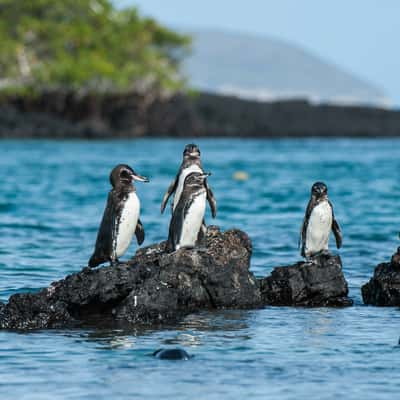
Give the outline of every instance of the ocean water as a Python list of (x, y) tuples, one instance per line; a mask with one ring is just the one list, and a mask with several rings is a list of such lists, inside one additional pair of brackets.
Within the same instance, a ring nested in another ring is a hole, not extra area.
[[(319, 399), (395, 399), (400, 393), (400, 309), (367, 307), (361, 301), (360, 286), (370, 278), (375, 265), (388, 259), (399, 244), (400, 216), (400, 140), (241, 140), (216, 140), (199, 140), (205, 169), (214, 174), (208, 179), (218, 201), (218, 217), (213, 222), (209, 214), (207, 220), (226, 229), (233, 227), (241, 228), (252, 237), (254, 248), (251, 268), (257, 276), (268, 275), (274, 266), (299, 260), (297, 245), (299, 232), (312, 183), (320, 179), (327, 183), (337, 218), (344, 232), (344, 246), (340, 251), (355, 306), (347, 309), (268, 307), (262, 310), (206, 312), (190, 315), (178, 325), (156, 330), (109, 330), (84, 329), (44, 330), (25, 333), (0, 331), (0, 399), (244, 399), (297, 399), (313, 397)], [(108, 173), (119, 162), (129, 163), (137, 172), (150, 178), (150, 184), (136, 184), (142, 204), (142, 219), (146, 233), (145, 245), (165, 239), (168, 231), (169, 212), (160, 216), (159, 207), (162, 196), (179, 167), (185, 140), (134, 140), (102, 142), (0, 141), (0, 300), (5, 301), (14, 293), (33, 291), (82, 268), (90, 257), (109, 188)], [(194, 357), (188, 361), (161, 361), (149, 355), (159, 347), (178, 347), (186, 349)], [(238, 171), (246, 172), (250, 179), (240, 182), (231, 177)], [(135, 253), (134, 243), (127, 257)]]

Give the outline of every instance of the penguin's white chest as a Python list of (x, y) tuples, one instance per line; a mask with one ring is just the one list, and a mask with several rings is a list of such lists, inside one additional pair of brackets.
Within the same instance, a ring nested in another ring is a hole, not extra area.
[(306, 234), (306, 245), (305, 252), (307, 256), (315, 254), (323, 250), (328, 250), (329, 239), (332, 226), (332, 210), (330, 205), (328, 201), (324, 201), (319, 204), (315, 206), (310, 216)]
[(191, 247), (195, 246), (201, 226), (202, 225), (206, 208), (206, 190), (204, 192), (196, 196), (191, 205), (184, 219), (179, 242), (176, 246), (176, 250), (182, 247)]
[(125, 253), (129, 246), (132, 240), (132, 238), (135, 232), (139, 217), (140, 211), (140, 202), (138, 197), (135, 192), (131, 192), (125, 202), (117, 228), (116, 245), (116, 253), (117, 257), (121, 256)]
[(173, 210), (175, 210), (175, 208), (178, 203), (182, 193), (184, 185), (184, 182), (186, 178), (189, 174), (194, 172), (198, 172), (202, 173), (203, 172), (201, 168), (196, 164), (194, 164), (182, 170), (181, 174), (179, 176), (178, 184), (175, 193), (173, 201)]

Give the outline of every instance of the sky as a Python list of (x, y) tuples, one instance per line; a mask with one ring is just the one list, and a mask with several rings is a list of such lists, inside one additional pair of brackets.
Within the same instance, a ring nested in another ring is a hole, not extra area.
[(315, 54), (380, 87), (396, 106), (400, 106), (400, 0), (246, 0), (115, 0), (118, 5), (136, 5), (142, 13), (153, 17), (163, 23), (173, 27), (202, 28), (213, 28), (275, 37), (302, 46)]

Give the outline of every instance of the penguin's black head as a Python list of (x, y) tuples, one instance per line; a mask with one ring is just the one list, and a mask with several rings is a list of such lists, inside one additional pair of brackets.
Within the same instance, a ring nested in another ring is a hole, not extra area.
[(328, 190), (326, 185), (322, 182), (317, 182), (313, 184), (311, 191), (311, 195), (317, 198), (318, 199), (327, 196)]
[(111, 170), (110, 178), (110, 182), (113, 187), (131, 185), (133, 180), (144, 182), (149, 182), (148, 178), (139, 175), (129, 166), (125, 164), (119, 164)]
[(195, 144), (189, 144), (187, 145), (186, 145), (183, 153), (183, 157), (186, 158), (200, 158), (200, 151), (199, 147)]
[(193, 172), (194, 173), (190, 173), (185, 179), (184, 184), (186, 186), (203, 186), (205, 181), (207, 177), (211, 175), (211, 173), (207, 173)]

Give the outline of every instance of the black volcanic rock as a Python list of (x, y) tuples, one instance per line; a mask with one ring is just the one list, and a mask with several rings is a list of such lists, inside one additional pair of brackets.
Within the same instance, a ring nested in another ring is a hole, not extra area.
[(140, 249), (132, 260), (116, 267), (107, 266), (93, 270), (86, 268), (59, 281), (36, 293), (18, 294), (11, 296), (8, 303), (0, 307), (0, 328), (13, 329), (29, 329), (68, 326), (87, 322), (101, 324), (118, 322), (143, 324), (165, 322), (174, 320), (188, 313), (202, 309), (229, 308), (252, 308), (262, 306), (258, 282), (249, 271), (250, 258), (252, 249), (250, 240), (246, 234), (237, 230), (232, 230), (221, 233), (217, 227), (209, 227), (207, 236), (208, 250), (182, 250), (169, 254), (164, 251), (165, 243), (158, 244)]
[(366, 304), (380, 306), (400, 306), (400, 247), (392, 257), (390, 263), (381, 263), (375, 268), (373, 277), (371, 278), (369, 282), (362, 286), (361, 290), (364, 303)]
[(264, 303), (269, 305), (290, 306), (308, 306), (313, 307), (326, 306), (339, 307), (352, 305), (352, 300), (347, 297), (348, 293), (348, 286), (343, 274), (341, 260), (339, 256), (331, 255), (326, 255), (314, 258), (313, 263), (307, 262), (299, 262), (293, 265), (277, 267), (272, 272), (271, 276), (262, 279), (260, 283), (260, 287)]
[(92, 269), (86, 268), (59, 281), (53, 283), (47, 288), (35, 293), (16, 294), (11, 296), (7, 304), (0, 303), (0, 329), (31, 329), (89, 325), (106, 326), (117, 324), (156, 324), (176, 321), (185, 315), (199, 310), (232, 308), (237, 309), (258, 308), (264, 305), (339, 306), (351, 305), (351, 300), (347, 298), (348, 288), (342, 272), (340, 256), (328, 256), (317, 258), (315, 264), (299, 263), (291, 266), (275, 268), (270, 277), (257, 280), (249, 270), (252, 247), (249, 237), (243, 232), (238, 230), (220, 231), (218, 227), (209, 227), (207, 231), (207, 248), (194, 250), (184, 249), (171, 253), (165, 251), (165, 242), (140, 249), (130, 261), (114, 267), (108, 266)]

